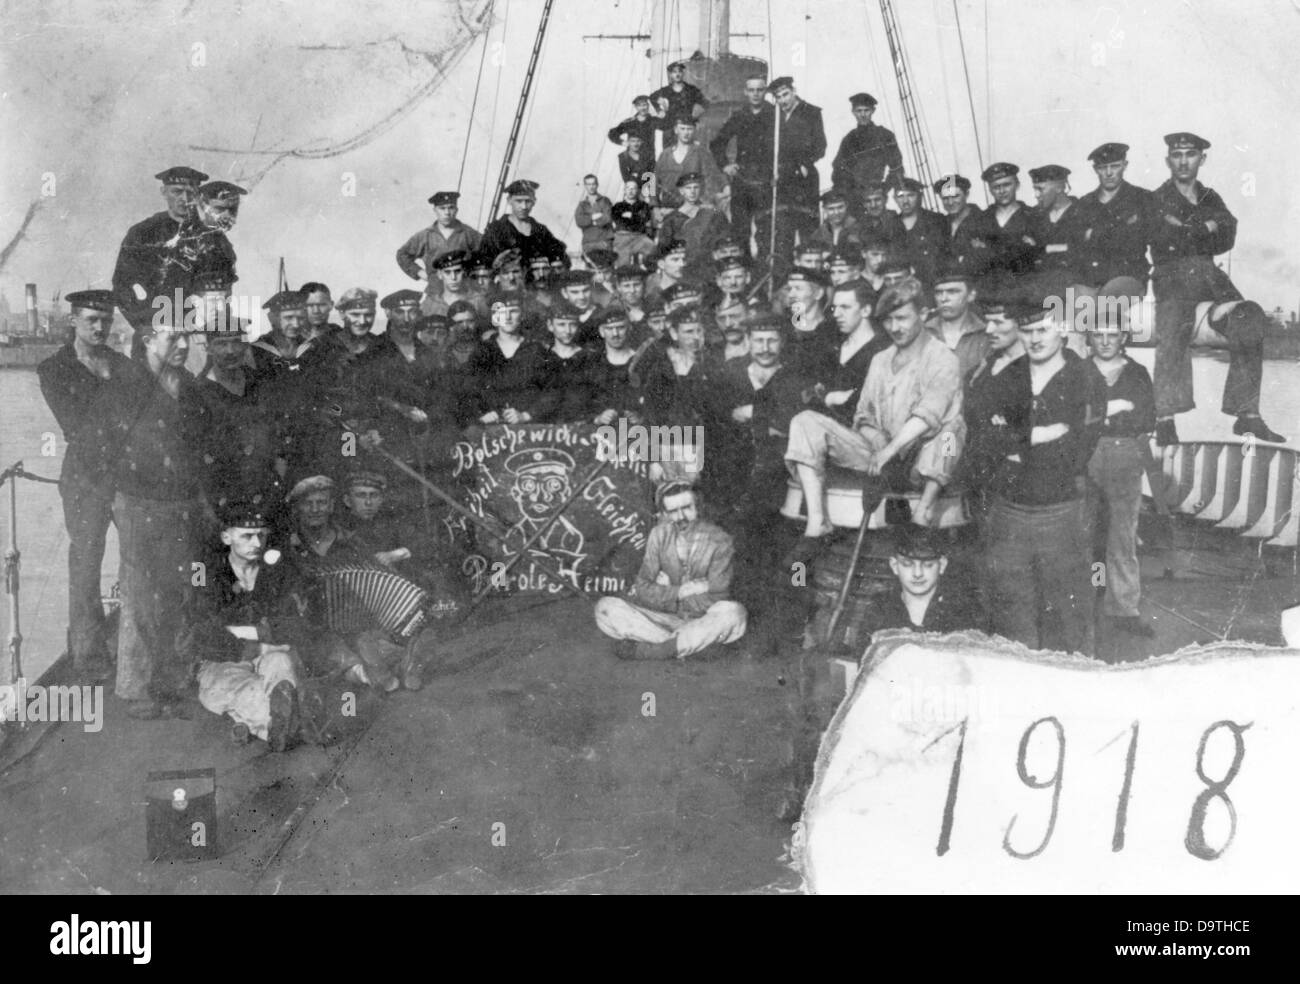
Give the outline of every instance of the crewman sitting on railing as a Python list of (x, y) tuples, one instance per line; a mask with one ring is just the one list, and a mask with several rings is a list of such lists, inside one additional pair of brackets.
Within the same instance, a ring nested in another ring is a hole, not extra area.
[(831, 530), (825, 506), (825, 471), (828, 461), (864, 473), (863, 505), (865, 522), (890, 492), (922, 491), (911, 520), (920, 525), (930, 525), (941, 489), (948, 483), (963, 446), (965, 431), (957, 356), (924, 327), (925, 308), (922, 284), (913, 278), (884, 291), (876, 305), (876, 319), (894, 343), (871, 360), (851, 428), (822, 413), (804, 410), (792, 419), (786, 464), (802, 485), (807, 516), (806, 532), (787, 558), (788, 563), (808, 562), (820, 551), (821, 541)]

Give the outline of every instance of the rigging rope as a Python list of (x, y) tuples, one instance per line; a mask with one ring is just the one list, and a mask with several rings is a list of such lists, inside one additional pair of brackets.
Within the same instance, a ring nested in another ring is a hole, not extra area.
[[(940, 66), (944, 107), (949, 128), (950, 146), (950, 158), (956, 171), (960, 171), (960, 158), (952, 109), (952, 101), (949, 97), (950, 85), (947, 70), (947, 60), (944, 50), (944, 33), (940, 17), (940, 8), (942, 0), (934, 0), (935, 25), (937, 37), (936, 52)], [(949, 173), (946, 168), (940, 168), (941, 174)]]
[[(481, 230), (484, 225), (484, 209), (488, 204), (486, 200), (489, 193), (489, 180), (493, 138), (495, 133), (505, 59), (503, 57), (498, 68), (491, 121), (488, 132), (488, 145), (484, 153), (484, 164), (480, 197), (476, 225)], [(505, 0), (501, 34), (501, 45), (503, 51), (508, 35), (508, 21), (510, 6), (509, 0)], [(492, 208), (495, 212), (496, 203), (492, 203)], [(494, 219), (495, 214), (489, 218)]]
[(985, 169), (984, 160), (972, 90), (963, 32), (959, 14), (957, 0), (951, 0), (956, 24), (968, 99), (981, 175)]
[(490, 30), (483, 34), (483, 48), (468, 120), (466, 126), (466, 133), (456, 188), (460, 192), (465, 169), (476, 110), (490, 38)]

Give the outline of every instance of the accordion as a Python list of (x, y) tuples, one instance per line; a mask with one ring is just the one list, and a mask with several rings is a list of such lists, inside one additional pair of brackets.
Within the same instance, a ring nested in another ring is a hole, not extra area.
[(348, 634), (379, 628), (396, 641), (408, 641), (421, 631), (426, 620), (430, 599), (423, 589), (404, 577), (378, 565), (358, 562), (342, 563), (325, 562), (313, 565), (312, 572), (323, 588), (327, 626), (334, 631)]

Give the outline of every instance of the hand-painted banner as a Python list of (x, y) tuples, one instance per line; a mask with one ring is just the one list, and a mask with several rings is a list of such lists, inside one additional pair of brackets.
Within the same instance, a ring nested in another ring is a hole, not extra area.
[[(496, 523), (506, 534), (504, 543), (478, 532), (475, 549), (466, 562), (475, 592), (490, 584), (502, 590), (560, 593), (567, 585), (593, 595), (623, 592), (633, 584), (653, 521), (653, 496), (645, 462), (601, 461), (595, 425), (488, 425), (475, 440), (462, 440), (453, 447), (453, 475), (461, 486), (469, 510)], [(531, 546), (524, 546), (544, 529)]]
[(1300, 843), (1296, 836), (1292, 777), (1300, 750), (1300, 651), (1223, 643), (1141, 663), (1113, 666), (1073, 657), (1039, 653), (979, 635), (927, 636), (890, 634), (869, 649), (854, 689), (841, 706), (823, 742), (795, 848), (807, 888), (818, 893), (1265, 893), (1294, 891)]

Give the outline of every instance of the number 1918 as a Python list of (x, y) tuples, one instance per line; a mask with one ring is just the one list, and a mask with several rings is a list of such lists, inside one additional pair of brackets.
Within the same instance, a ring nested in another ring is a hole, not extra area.
[[(1184, 844), (1188, 852), (1199, 859), (1209, 861), (1219, 858), (1231, 844), (1236, 832), (1237, 815), (1227, 789), (1239, 772), (1245, 752), (1244, 732), (1252, 725), (1223, 720), (1211, 724), (1200, 737), (1195, 770), (1205, 787), (1192, 803)], [(1050, 813), (1044, 833), (1036, 846), (1023, 850), (1013, 846), (1012, 839), (1020, 815), (1013, 816), (1003, 840), (1003, 848), (1010, 856), (1023, 860), (1034, 858), (1045, 850), (1054, 832), (1064, 776), (1066, 737), (1064, 729), (1057, 718), (1049, 716), (1036, 720), (1026, 728), (1019, 742), (1017, 770), (1021, 782), (1033, 789), (1052, 789)], [(961, 723), (940, 735), (935, 742), (956, 731), (961, 735), (951, 770), (936, 853), (941, 857), (949, 852), (964, 753), (968, 719), (963, 719)], [(1135, 720), (1131, 726), (1123, 779), (1117, 800), (1111, 845), (1112, 853), (1124, 848), (1128, 807), (1139, 741), (1140, 723)], [(1026, 760), (1030, 742), (1039, 726), (1050, 726), (1056, 739), (1057, 754), (1055, 767), (1049, 776), (1041, 778), (1030, 772)], [(1210, 738), (1219, 728), (1227, 728), (1233, 735), (1234, 756), (1222, 779), (1213, 780), (1205, 774), (1204, 755)], [(1228, 834), (1222, 845), (1214, 849), (1207, 843), (1204, 828), (1208, 806), (1216, 797), (1227, 808), (1230, 824)]]

